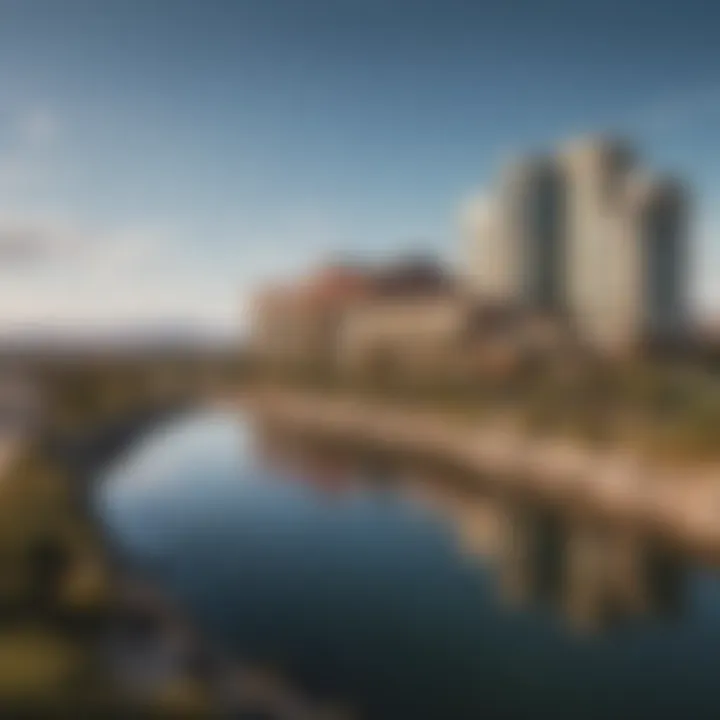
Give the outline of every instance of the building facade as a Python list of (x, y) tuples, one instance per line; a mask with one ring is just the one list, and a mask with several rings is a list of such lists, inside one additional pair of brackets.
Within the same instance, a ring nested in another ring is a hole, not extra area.
[(453, 295), (426, 294), (409, 297), (378, 297), (349, 311), (345, 318), (339, 340), (341, 369), (350, 374), (388, 374), (439, 371), (453, 358), (461, 353), (463, 340), (467, 337), (471, 315), (469, 306)]
[(506, 256), (514, 259), (514, 270), (510, 271), (514, 278), (516, 297), (522, 307), (548, 311), (560, 311), (564, 304), (564, 185), (562, 176), (557, 167), (550, 159), (542, 158), (513, 163), (503, 173), (499, 195), (498, 210), (499, 241), (510, 249)]
[(544, 157), (515, 162), (505, 167), (493, 198), (480, 199), (466, 208), (463, 227), (467, 249), (465, 277), (467, 288), (482, 301), (508, 303), (535, 310), (560, 310), (564, 303), (564, 186), (562, 176), (554, 162)]
[(533, 311), (548, 312), (564, 319), (586, 345), (612, 353), (633, 350), (650, 339), (681, 339), (688, 323), (687, 294), (687, 195), (676, 182), (643, 173), (630, 147), (621, 141), (605, 138), (592, 138), (568, 143), (556, 156), (513, 163), (504, 170), (494, 200), (486, 202), (487, 211), (467, 230), (474, 240), (468, 260), (473, 269), (464, 274), (471, 279), (470, 288), (479, 298), (508, 303)]
[(689, 287), (688, 226), (688, 203), (685, 191), (676, 181), (654, 181), (644, 188), (640, 196), (632, 199), (630, 215), (641, 251), (642, 266), (639, 273), (641, 280), (640, 296), (643, 314), (639, 321), (651, 337), (684, 340), (691, 322), (688, 304)]
[(593, 139), (571, 144), (562, 152), (561, 161), (567, 180), (567, 213), (568, 229), (567, 262), (568, 305), (573, 323), (592, 345), (614, 352), (632, 350), (656, 339), (680, 339), (687, 323), (686, 260), (688, 241), (686, 223), (687, 197), (676, 182), (656, 177), (642, 170), (627, 145), (608, 139)]
[(253, 354), (257, 359), (291, 364), (306, 363), (335, 363), (338, 344), (338, 337), (345, 312), (354, 304), (361, 302), (372, 294), (372, 277), (362, 268), (334, 265), (324, 267), (303, 281), (265, 289), (256, 296), (252, 308), (250, 347)]
[(613, 355), (632, 353), (652, 343), (682, 340), (688, 327), (688, 198), (679, 183), (644, 172), (627, 144), (606, 137), (571, 142), (554, 155), (507, 165), (493, 195), (472, 206), (464, 218), (463, 228), (469, 247), (466, 261), (458, 274), (450, 275), (431, 258), (416, 257), (374, 268), (332, 265), (299, 282), (260, 294), (255, 308), (252, 345), (258, 355), (293, 362), (323, 362), (347, 369), (385, 363), (409, 368), (437, 368), (451, 359), (491, 353), (491, 348), (505, 348), (510, 355), (552, 355), (553, 343), (564, 354), (585, 349)]

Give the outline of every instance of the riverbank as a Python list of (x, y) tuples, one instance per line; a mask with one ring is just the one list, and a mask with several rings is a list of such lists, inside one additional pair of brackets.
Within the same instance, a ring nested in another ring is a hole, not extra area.
[(712, 463), (687, 465), (652, 462), (628, 446), (593, 446), (565, 438), (534, 435), (501, 417), (478, 421), (428, 407), (406, 405), (344, 393), (326, 394), (315, 391), (264, 388), (242, 393), (236, 403), (261, 417), (340, 441), (361, 442), (390, 452), (409, 453), (447, 462), (476, 474), (479, 482), (489, 482), (501, 488), (530, 493), (541, 500), (569, 505), (574, 511), (628, 523), (681, 544), (720, 563), (720, 464)]
[(275, 720), (317, 720), (347, 717), (320, 702), (312, 701), (281, 677), (226, 654), (209, 642), (182, 609), (148, 577), (131, 570), (110, 546), (92, 510), (91, 497), (104, 468), (128, 450), (138, 436), (186, 408), (182, 407), (96, 424), (69, 435), (39, 433), (8, 455), (0, 485), (0, 561), (3, 571), (0, 586), (0, 705), (2, 713), (31, 714), (46, 717), (84, 716), (183, 717), (266, 717)]
[[(322, 700), (313, 700), (279, 674), (229, 654), (206, 637), (183, 608), (153, 580), (151, 573), (131, 569), (100, 532), (103, 550), (114, 584), (112, 621), (99, 639), (101, 655), (118, 686), (141, 707), (155, 707), (170, 717), (265, 717), (269, 720), (345, 720), (353, 715)], [(90, 496), (103, 471), (125, 453), (138, 437), (180, 417), (192, 409), (183, 404), (140, 416), (128, 422), (112, 423), (94, 435), (85, 435), (82, 442), (66, 447), (65, 457), (70, 459), (73, 475), (81, 482), (81, 514), (92, 519), (96, 528), (98, 523), (90, 509)]]
[[(167, 702), (166, 712), (172, 717), (189, 714), (199, 718), (265, 717), (269, 720), (347, 720), (354, 716), (320, 701), (312, 701), (299, 689), (293, 687), (280, 675), (232, 657), (207, 639), (178, 604), (150, 579), (123, 568), (118, 571), (118, 611), (104, 638), (102, 649), (104, 657), (117, 683), (134, 697), (152, 699), (159, 687), (165, 690), (159, 704)], [(188, 704), (179, 715), (177, 702)]]

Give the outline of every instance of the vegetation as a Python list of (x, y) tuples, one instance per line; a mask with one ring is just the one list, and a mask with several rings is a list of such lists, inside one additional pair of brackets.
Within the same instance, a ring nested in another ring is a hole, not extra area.
[(314, 389), (327, 393), (348, 393), (430, 408), (475, 421), (502, 416), (535, 434), (568, 436), (590, 444), (630, 446), (638, 452), (661, 461), (696, 462), (716, 460), (720, 457), (720, 378), (714, 371), (697, 366), (655, 361), (639, 361), (625, 364), (584, 363), (573, 367), (517, 367), (506, 373), (478, 373), (462, 376), (452, 373), (422, 376), (409, 373), (373, 372), (343, 376), (320, 366), (255, 367), (252, 378), (256, 384)]
[(571, 435), (595, 443), (630, 443), (656, 457), (679, 459), (716, 459), (720, 450), (720, 379), (710, 372), (691, 367), (651, 364), (565, 368), (560, 372), (527, 367), (503, 374), (435, 375), (433, 380), (418, 374), (385, 371), (342, 377), (327, 365), (257, 366), (225, 360), (215, 366), (171, 357), (150, 362), (134, 360), (37, 365), (31, 368), (44, 400), (42, 432), (0, 481), (0, 713), (6, 716), (16, 709), (45, 716), (106, 717), (131, 708), (133, 716), (207, 717), (210, 699), (204, 684), (180, 677), (134, 708), (98, 659), (99, 641), (115, 610), (114, 576), (102, 542), (85, 511), (79, 480), (48, 451), (48, 437), (65, 441), (164, 406), (186, 402), (197, 393), (238, 388), (243, 384), (312, 388), (327, 393), (358, 394), (369, 398), (390, 399), (397, 404), (428, 407), (473, 421), (505, 415), (535, 433)]
[(94, 657), (97, 629), (109, 613), (110, 579), (99, 542), (87, 521), (75, 511), (68, 481), (36, 450), (20, 458), (0, 485), (0, 631), (0, 706), (50, 714), (51, 710), (89, 708), (112, 700), (111, 687), (99, 672)]
[(73, 460), (119, 428), (130, 427), (159, 411), (176, 409), (203, 395), (236, 388), (250, 377), (243, 357), (188, 357), (170, 356), (50, 360), (34, 357), (22, 363), (41, 398), (41, 412), (25, 452), (0, 477), (0, 717), (61, 717), (206, 718), (215, 716), (219, 699), (212, 678), (179, 670), (140, 697), (131, 695), (107, 660), (107, 633), (124, 610), (116, 588), (117, 575), (102, 540), (87, 511), (86, 487)]
[(135, 701), (128, 698), (101, 660), (102, 640), (117, 610), (113, 571), (100, 536), (88, 516), (79, 479), (49, 451), (51, 437), (60, 442), (84, 433), (98, 433), (104, 427), (162, 404), (172, 404), (186, 399), (198, 375), (196, 365), (190, 368), (155, 364), (97, 362), (35, 367), (34, 380), (40, 385), (44, 401), (42, 429), (0, 479), (0, 712), (1, 716), (80, 717), (103, 717), (130, 714), (134, 717), (208, 717), (209, 711), (207, 693), (186, 678), (178, 677), (170, 687), (157, 687), (157, 696)]

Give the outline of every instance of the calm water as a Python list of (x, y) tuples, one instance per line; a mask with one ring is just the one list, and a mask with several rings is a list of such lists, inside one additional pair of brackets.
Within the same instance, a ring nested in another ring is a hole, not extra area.
[(293, 441), (274, 434), (252, 432), (248, 423), (229, 415), (185, 420), (150, 436), (110, 472), (98, 496), (98, 508), (112, 536), (131, 564), (148, 568), (187, 606), (199, 624), (228, 648), (281, 669), (319, 691), (344, 698), (373, 718), (611, 718), (720, 717), (720, 583), (715, 574), (644, 539), (624, 546), (617, 530), (589, 527), (517, 500), (473, 493), (453, 478), (419, 468), (393, 467)]

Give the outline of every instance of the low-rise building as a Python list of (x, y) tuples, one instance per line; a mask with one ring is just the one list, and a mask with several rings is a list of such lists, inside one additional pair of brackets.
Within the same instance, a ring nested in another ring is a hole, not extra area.
[(370, 373), (377, 375), (399, 372), (439, 370), (458, 354), (468, 336), (471, 313), (471, 306), (453, 294), (416, 295), (412, 296), (378, 296), (353, 308), (346, 314), (339, 339), (339, 360), (342, 371), (353, 373)]
[(304, 363), (333, 362), (337, 346), (337, 338), (344, 311), (366, 297), (371, 291), (371, 279), (367, 272), (361, 269), (348, 266), (333, 265), (325, 267), (302, 282), (267, 288), (257, 295), (253, 304), (252, 313), (250, 346), (252, 354), (258, 359), (281, 363)]
[(428, 259), (411, 258), (375, 269), (326, 268), (297, 285), (270, 289), (258, 296), (254, 318), (253, 347), (257, 357), (274, 364), (310, 364), (335, 370), (347, 376), (402, 377), (464, 377), (481, 374), (505, 372), (531, 359), (556, 358), (569, 344), (570, 335), (566, 326), (551, 314), (530, 309), (523, 303), (514, 306), (507, 302), (484, 300), (460, 287), (440, 265)]

